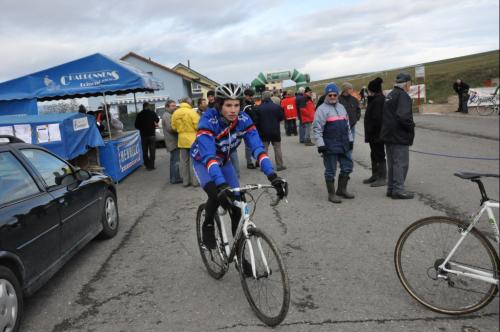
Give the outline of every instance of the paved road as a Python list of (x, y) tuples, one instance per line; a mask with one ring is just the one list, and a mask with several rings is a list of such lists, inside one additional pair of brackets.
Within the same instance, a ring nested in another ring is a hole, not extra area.
[[(426, 115), (416, 117), (417, 135), (411, 158), (408, 188), (418, 193), (418, 198), (410, 201), (394, 201), (385, 197), (385, 188), (370, 188), (361, 183), (368, 175), (368, 147), (363, 142), (363, 129), (359, 125), (354, 157), (356, 163), (350, 186), (357, 195), (355, 199), (336, 206), (326, 201), (322, 164), (315, 148), (299, 145), (296, 137), (284, 138), (283, 148), (288, 169), (281, 174), (289, 180), (291, 189), (289, 203), (271, 209), (264, 198), (255, 217), (256, 222), (273, 236), (285, 256), (291, 282), (292, 302), (288, 316), (277, 331), (498, 331), (499, 311), (498, 298), (483, 310), (465, 317), (451, 317), (433, 313), (416, 304), (405, 292), (397, 279), (393, 265), (393, 251), (396, 240), (405, 227), (415, 220), (432, 215), (446, 215), (465, 216), (477, 208), (479, 198), (474, 185), (451, 175), (456, 170), (471, 170), (499, 173), (499, 161), (449, 158), (432, 154), (441, 154), (465, 157), (499, 158), (498, 117), (488, 118)], [(95, 241), (79, 254), (42, 289), (27, 301), (22, 331), (134, 331), (225, 330), (258, 331), (264, 328), (251, 311), (243, 295), (238, 276), (233, 267), (221, 281), (212, 280), (204, 270), (198, 251), (194, 229), (194, 219), (197, 205), (205, 199), (201, 189), (167, 185), (167, 160), (165, 150), (159, 150), (158, 170), (153, 172), (137, 171), (118, 186), (121, 222), (120, 234), (111, 241)], [(242, 182), (266, 182), (261, 172), (244, 168), (242, 172)], [(487, 190), (498, 199), (499, 181), (488, 181)]]

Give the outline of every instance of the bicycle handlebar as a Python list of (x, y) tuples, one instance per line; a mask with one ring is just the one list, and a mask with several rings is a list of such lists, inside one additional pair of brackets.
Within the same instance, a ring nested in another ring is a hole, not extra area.
[[(250, 191), (262, 189), (275, 189), (274, 186), (266, 184), (248, 184), (241, 187), (233, 188), (231, 188), (225, 189), (233, 193), (237, 192), (244, 193)], [(277, 197), (275, 198), (277, 199), (271, 199), (270, 207), (271, 206), (273, 207), (278, 205), (281, 200), (283, 199), (287, 202), (286, 198), (288, 194), (288, 187), (286, 184), (285, 189), (285, 194), (283, 198)]]

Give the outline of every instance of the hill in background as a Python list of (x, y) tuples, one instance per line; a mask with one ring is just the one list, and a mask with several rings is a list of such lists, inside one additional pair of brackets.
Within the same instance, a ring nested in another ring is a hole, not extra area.
[[(449, 96), (454, 95), (452, 85), (457, 78), (461, 78), (472, 87), (477, 87), (484, 86), (487, 81), (499, 77), (499, 69), (500, 65), (499, 60), (500, 50), (486, 52), (421, 64), (425, 66), (425, 77), (427, 100), (431, 100), (435, 103), (446, 103)], [(384, 80), (383, 89), (390, 89), (397, 74), (402, 71), (406, 71), (410, 73), (415, 83), (415, 65), (406, 67), (370, 73), (366, 73), (340, 77), (311, 82), (310, 87), (320, 96), (323, 92), (324, 86), (329, 82), (335, 82), (339, 84), (346, 81), (352, 83), (355, 89), (359, 91), (363, 85), (367, 86), (368, 82), (379, 76)], [(423, 79), (419, 79), (419, 83), (423, 83)]]

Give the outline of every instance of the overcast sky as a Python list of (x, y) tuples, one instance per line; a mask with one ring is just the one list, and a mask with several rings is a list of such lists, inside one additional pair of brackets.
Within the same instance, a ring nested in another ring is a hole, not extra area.
[(70, 1), (66, 0), (0, 0), (0, 82), (14, 78), (98, 52), (118, 58), (132, 51), (170, 67), (190, 59), (192, 68), (219, 82), (235, 81), (249, 83), (260, 72), (295, 69), (310, 74), (312, 80), (386, 69), (475, 53), (499, 49), (499, 0), (456, 0), (408, 1), (404, 0), (304, 1), (257, 0), (253, 1), (230, 1), (104, 0)]

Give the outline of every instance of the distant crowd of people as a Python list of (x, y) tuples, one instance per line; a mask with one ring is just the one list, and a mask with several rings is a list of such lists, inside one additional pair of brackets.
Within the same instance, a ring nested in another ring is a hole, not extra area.
[[(397, 76), (392, 91), (385, 96), (382, 88), (383, 80), (378, 77), (362, 87), (358, 94), (351, 84), (345, 81), (340, 87), (333, 83), (326, 84), (322, 94), (314, 104), (312, 88), (308, 87), (299, 87), (296, 93), (289, 90), (280, 93), (276, 91), (265, 91), (257, 98), (256, 93), (251, 89), (244, 90), (239, 111), (235, 120), (227, 125), (226, 131), (234, 130), (239, 122), (251, 120), (257, 131), (266, 153), (271, 145), (274, 151), (276, 172), (288, 169), (284, 162), (281, 138), (281, 122), (284, 122), (285, 136), (298, 136), (298, 141), (305, 146), (315, 146), (323, 158), (325, 183), (329, 201), (341, 204), (342, 198), (351, 199), (356, 196), (348, 190), (348, 184), (353, 168), (352, 154), (356, 135), (356, 126), (361, 117), (361, 109), (366, 103), (366, 112), (364, 118), (365, 143), (369, 143), (372, 175), (363, 182), (373, 187), (387, 186), (387, 196), (396, 199), (413, 199), (413, 194), (406, 191), (404, 185), (409, 165), (409, 147), (413, 142), (415, 125), (413, 119), (411, 98), (408, 94), (411, 84), (411, 76), (403, 72)], [(195, 109), (191, 98), (183, 98), (178, 105), (172, 99), (166, 102), (165, 111), (161, 119), (147, 103), (143, 104), (143, 109), (137, 116), (135, 124), (141, 135), (144, 161), (146, 169), (151, 170), (155, 169), (155, 129), (160, 121), (164, 136), (166, 149), (170, 155), (170, 183), (196, 187), (200, 185), (193, 162), (193, 154), (192, 147), (198, 136), (206, 134), (200, 126), (200, 118), (207, 112), (220, 112), (215, 103), (215, 91), (208, 91), (206, 98), (198, 98)], [(245, 139), (245, 163), (248, 169), (259, 168), (259, 163)], [(236, 151), (230, 142), (226, 142), (231, 163), (238, 178), (240, 165)], [(336, 183), (337, 164), (339, 169)]]

